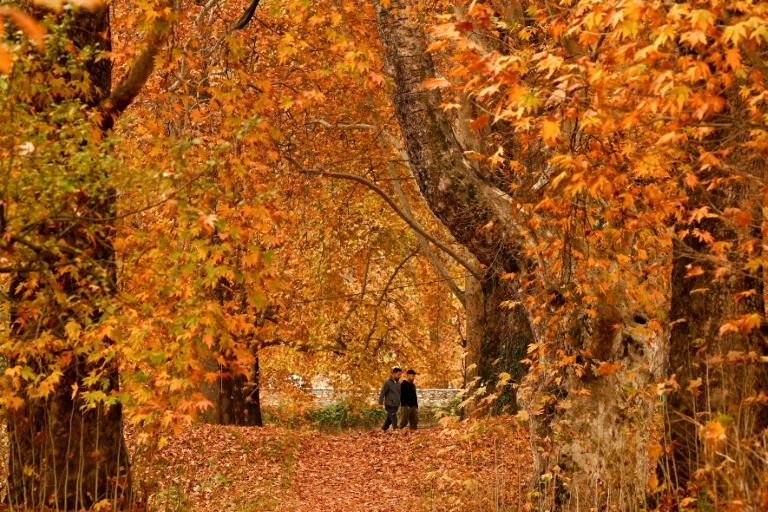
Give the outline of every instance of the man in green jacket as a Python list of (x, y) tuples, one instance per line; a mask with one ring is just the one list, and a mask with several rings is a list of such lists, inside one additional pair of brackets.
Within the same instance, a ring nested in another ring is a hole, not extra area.
[(403, 371), (398, 367), (394, 367), (389, 378), (383, 384), (378, 400), (379, 405), (383, 405), (387, 413), (387, 418), (382, 428), (386, 432), (391, 425), (394, 431), (398, 429), (397, 414), (400, 404), (400, 395), (401, 393), (399, 381)]

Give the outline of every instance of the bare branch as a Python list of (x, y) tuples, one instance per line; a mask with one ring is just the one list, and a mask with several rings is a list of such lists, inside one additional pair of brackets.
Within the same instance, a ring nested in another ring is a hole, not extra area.
[(372, 248), (369, 247), (363, 278), (363, 281), (360, 293), (358, 295), (358, 299), (348, 310), (337, 331), (336, 338), (336, 345), (342, 349), (347, 350), (347, 346), (343, 339), (343, 332), (346, 325), (352, 315), (363, 300), (366, 292), (368, 280), (368, 276), (370, 265)]
[[(414, 220), (412, 209), (398, 182), (403, 179), (413, 179), (413, 173), (406, 153), (399, 145), (394, 137), (385, 129), (380, 127), (380, 123), (374, 109), (373, 110), (374, 125), (360, 123), (352, 124), (332, 124), (322, 119), (313, 120), (306, 124), (319, 124), (328, 129), (353, 130), (376, 130), (376, 138), (383, 152), (387, 152), (387, 138), (392, 148), (402, 157), (398, 162), (403, 162), (411, 174), (411, 178), (402, 178), (398, 176), (394, 167), (394, 160), (389, 160), (388, 165), (390, 176), (389, 180), (392, 181), (399, 201), (406, 213)], [(449, 288), (456, 298), (465, 306), (466, 301), (464, 293), (450, 276), (423, 236), (416, 232), (416, 236), (422, 247), (427, 258), (440, 275), (446, 280)]]
[(464, 267), (474, 276), (479, 280), (482, 280), (482, 273), (467, 262), (452, 249), (424, 229), (402, 210), (392, 198), (382, 189), (374, 183), (362, 177), (352, 174), (322, 171), (322, 170), (307, 169), (292, 157), (286, 155), (286, 158), (298, 168), (301, 173), (318, 175), (351, 180), (362, 184), (374, 191), (383, 198), (398, 215), (415, 231), (452, 257), (456, 261)]
[(374, 128), (374, 126), (367, 124), (357, 123), (359, 124), (332, 124), (322, 119), (318, 119), (307, 122), (308, 125), (319, 124), (329, 129), (352, 130), (370, 130)]
[(373, 321), (365, 342), (366, 351), (368, 349), (370, 341), (375, 331), (381, 304), (395, 278), (404, 265), (414, 256), (420, 251), (418, 245), (415, 250), (408, 254), (397, 266), (390, 277), (380, 295), (375, 308)]

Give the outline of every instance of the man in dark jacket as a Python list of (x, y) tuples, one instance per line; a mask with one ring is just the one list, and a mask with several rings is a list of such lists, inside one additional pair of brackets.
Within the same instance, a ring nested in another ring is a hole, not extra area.
[(382, 428), (383, 431), (387, 431), (391, 424), (393, 430), (398, 430), (397, 416), (397, 412), (400, 405), (401, 397), (401, 391), (399, 381), (403, 371), (397, 366), (392, 369), (391, 377), (386, 380), (383, 385), (378, 399), (379, 405), (383, 405), (387, 413), (387, 418)]
[(411, 430), (416, 430), (418, 422), (418, 402), (416, 388), (414, 381), (417, 373), (412, 369), (409, 369), (406, 374), (406, 379), (401, 385), (401, 416), (399, 428), (404, 428), (408, 423)]

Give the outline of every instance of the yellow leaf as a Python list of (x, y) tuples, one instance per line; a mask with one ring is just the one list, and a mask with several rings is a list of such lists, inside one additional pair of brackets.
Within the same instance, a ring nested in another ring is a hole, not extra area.
[(686, 389), (694, 394), (694, 396), (698, 396), (702, 393), (697, 389), (702, 385), (702, 381), (701, 377), (691, 381), (690, 382)]
[(653, 459), (657, 458), (661, 456), (663, 452), (663, 448), (661, 445), (657, 444), (652, 444), (648, 445), (648, 456)]
[(548, 143), (552, 143), (556, 141), (557, 136), (560, 132), (560, 128), (559, 123), (555, 120), (549, 119), (545, 119), (542, 124), (542, 128), (541, 131), (543, 140)]

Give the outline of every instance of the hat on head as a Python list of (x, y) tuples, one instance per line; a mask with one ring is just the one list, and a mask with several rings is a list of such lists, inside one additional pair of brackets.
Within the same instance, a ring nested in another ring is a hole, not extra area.
[(392, 368), (392, 373), (402, 372), (401, 368), (400, 368), (397, 366), (396, 366)]
[(411, 369), (409, 369), (406, 373), (409, 375), (417, 375), (417, 372), (415, 370)]

